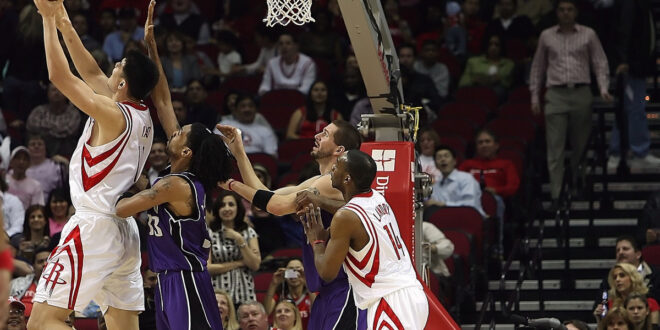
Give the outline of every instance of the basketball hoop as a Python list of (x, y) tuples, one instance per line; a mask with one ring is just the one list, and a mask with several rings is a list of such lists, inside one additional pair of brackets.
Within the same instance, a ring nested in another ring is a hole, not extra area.
[(277, 24), (285, 26), (291, 23), (298, 25), (302, 25), (306, 23), (315, 21), (311, 16), (311, 10), (312, 0), (267, 0), (268, 10), (267, 17), (263, 20), (269, 28)]

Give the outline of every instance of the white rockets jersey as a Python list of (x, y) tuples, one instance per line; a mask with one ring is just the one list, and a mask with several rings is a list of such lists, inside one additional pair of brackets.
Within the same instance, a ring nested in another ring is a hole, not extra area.
[(88, 142), (90, 138), (94, 121), (91, 117), (87, 120), (84, 130), (70, 161), (69, 176), (72, 203), (76, 210), (94, 211), (111, 215), (115, 215), (115, 205), (120, 195), (130, 188), (137, 180), (144, 166), (151, 148), (153, 139), (153, 125), (148, 106), (141, 104), (136, 104), (128, 102), (116, 102), (126, 120), (126, 129), (120, 136), (108, 143), (98, 146), (90, 146)]
[(343, 264), (353, 290), (357, 307), (365, 309), (383, 297), (395, 291), (408, 287), (421, 286), (418, 280), (407, 249), (401, 237), (397, 222), (392, 209), (383, 196), (375, 190), (354, 196), (342, 209), (353, 211), (360, 219), (369, 237), (369, 241), (359, 252), (350, 248)]

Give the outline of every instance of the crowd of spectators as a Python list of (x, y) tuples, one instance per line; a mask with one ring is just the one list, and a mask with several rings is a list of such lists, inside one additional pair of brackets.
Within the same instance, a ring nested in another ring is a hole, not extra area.
[[(512, 118), (540, 133), (545, 130), (553, 200), (558, 197), (567, 134), (574, 150), (571, 166), (577, 171), (591, 119), (591, 67), (597, 80), (599, 95), (609, 101), (609, 73), (629, 73), (632, 92), (625, 106), (630, 109), (630, 141), (633, 159), (646, 164), (660, 163), (648, 150), (648, 131), (639, 98), (643, 94), (643, 77), (648, 74), (639, 48), (646, 45), (629, 35), (644, 35), (649, 8), (643, 0), (623, 1), (621, 25), (626, 28), (623, 40), (596, 22), (606, 11), (587, 1), (513, 0), (479, 1), (382, 0), (382, 4), (401, 65), (401, 77), (406, 100), (424, 108), (417, 147), (422, 170), (432, 175), (434, 192), (426, 203), (428, 209), (455, 206), (473, 207), (485, 218), (497, 218), (500, 250), (508, 207), (519, 191), (528, 150), (544, 144), (519, 136), (516, 129), (497, 130), (494, 121), (507, 118), (504, 109), (511, 105), (525, 110)], [(266, 28), (261, 21), (265, 13), (265, 1), (224, 0), (218, 1), (168, 0), (157, 5), (156, 33), (163, 65), (173, 97), (173, 107), (180, 124), (199, 122), (214, 130), (217, 122), (241, 128), (246, 153), (269, 155), (271, 162), (254, 166), (271, 188), (283, 187), (292, 174), (301, 180), (308, 176), (305, 155), (284, 160), (279, 146), (290, 140), (308, 140), (335, 119), (346, 118), (356, 125), (360, 114), (372, 112), (358, 64), (336, 0), (314, 1), (312, 10), (317, 22), (300, 27)], [(59, 241), (59, 233), (73, 211), (67, 189), (68, 162), (86, 119), (47, 79), (40, 17), (32, 3), (25, 0), (0, 0), (1, 44), (2, 92), (0, 134), (11, 137), (11, 152), (0, 152), (5, 168), (0, 169), (4, 222), (17, 257), (11, 304), (29, 316), (34, 284), (45, 252)], [(278, 329), (304, 328), (315, 294), (306, 290), (301, 262), (294, 260), (275, 272), (263, 299), (252, 276), (275, 250), (302, 245), (302, 231), (291, 218), (273, 216), (242, 202), (238, 196), (224, 192), (209, 202), (208, 218), (213, 247), (209, 265), (223, 321), (228, 330), (252, 324), (266, 328), (272, 315)], [(143, 23), (147, 1), (108, 1), (64, 0), (74, 26), (84, 45), (107, 73), (129, 48), (143, 50)], [(431, 270), (438, 276), (451, 276), (443, 261), (455, 248), (437, 227), (425, 222), (424, 241)], [(149, 157), (148, 180), (152, 183), (167, 165), (165, 136), (159, 130)], [(566, 55), (554, 48), (562, 34), (586, 36), (572, 45), (583, 64), (566, 64)], [(615, 289), (611, 295), (615, 309), (636, 301), (631, 291), (622, 296)], [(443, 123), (469, 120), (468, 132), (439, 128)], [(613, 135), (610, 162), (617, 162), (621, 153), (617, 133)], [(482, 206), (482, 198), (494, 197), (497, 207), (491, 211)], [(475, 121), (471, 108), (483, 111), (484, 122)], [(282, 89), (296, 92), (284, 98), (276, 96)], [(285, 270), (292, 270), (295, 277), (282, 277)], [(448, 110), (457, 105), (462, 111), (458, 115)], [(536, 120), (544, 111), (545, 127)], [(556, 72), (571, 71), (569, 79)], [(624, 13), (637, 15), (635, 19), (625, 19)], [(625, 273), (627, 266), (616, 266)]]

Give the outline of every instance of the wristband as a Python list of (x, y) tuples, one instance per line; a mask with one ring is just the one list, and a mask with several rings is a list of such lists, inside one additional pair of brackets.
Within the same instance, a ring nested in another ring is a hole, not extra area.
[(228, 189), (229, 191), (233, 191), (231, 187), (231, 185), (237, 180), (231, 179), (230, 180), (228, 184)]
[(13, 272), (14, 265), (13, 264), (13, 258), (11, 252), (9, 248), (8, 248), (1, 252), (0, 253), (0, 270), (8, 270), (9, 272)]
[(325, 243), (325, 240), (316, 240), (313, 242), (313, 246), (314, 245), (322, 243)]

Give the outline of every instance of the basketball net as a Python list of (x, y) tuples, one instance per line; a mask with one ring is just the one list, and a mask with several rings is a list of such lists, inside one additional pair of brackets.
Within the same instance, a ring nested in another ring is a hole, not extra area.
[(272, 27), (277, 24), (285, 26), (291, 23), (298, 25), (302, 25), (306, 23), (315, 21), (311, 16), (311, 10), (312, 0), (267, 0), (268, 10), (267, 17), (263, 19), (268, 27)]

